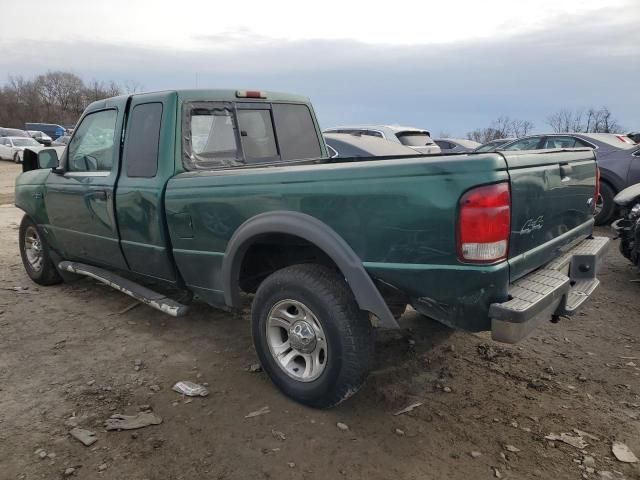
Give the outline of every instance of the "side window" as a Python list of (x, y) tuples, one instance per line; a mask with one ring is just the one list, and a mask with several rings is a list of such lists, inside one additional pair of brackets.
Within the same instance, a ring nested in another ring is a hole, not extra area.
[(505, 147), (504, 150), (532, 150), (537, 149), (538, 144), (540, 141), (540, 137), (529, 137), (531, 138), (526, 138), (511, 144)]
[(320, 143), (314, 122), (309, 109), (306, 105), (296, 104), (275, 103), (272, 107), (275, 125), (280, 149), (280, 153), (282, 160), (291, 160), (298, 159), (317, 158), (321, 157), (321, 150)]
[(117, 115), (116, 110), (104, 110), (87, 115), (78, 127), (68, 147), (68, 158), (67, 169), (70, 171), (83, 172), (110, 171), (113, 163), (114, 155), (117, 151), (115, 130)]
[(185, 132), (185, 160), (196, 168), (205, 168), (213, 166), (227, 165), (235, 163), (240, 160), (236, 139), (233, 114), (231, 106), (221, 103), (211, 103), (194, 104), (186, 107), (184, 128)]
[(583, 140), (578, 138), (576, 138), (576, 147), (585, 147), (593, 149), (594, 147), (594, 146)]
[(266, 109), (238, 109), (238, 123), (244, 156), (247, 163), (252, 163), (277, 160), (278, 156), (274, 132), (270, 111)]
[(550, 136), (546, 138), (542, 148), (545, 149), (552, 149), (573, 148), (577, 146), (583, 146), (577, 143), (575, 138), (570, 136)]
[(137, 104), (133, 109), (130, 117), (127, 135), (125, 139), (124, 162), (126, 166), (127, 177), (143, 177), (150, 178), (156, 175), (158, 167), (158, 154), (160, 131), (163, 110), (162, 103)]

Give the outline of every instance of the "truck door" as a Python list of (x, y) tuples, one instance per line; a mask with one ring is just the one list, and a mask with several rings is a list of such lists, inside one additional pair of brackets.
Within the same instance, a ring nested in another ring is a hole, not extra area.
[(176, 276), (165, 219), (164, 196), (166, 183), (174, 174), (174, 164), (176, 93), (155, 93), (134, 96), (131, 101), (127, 123), (125, 130), (121, 173), (118, 182), (116, 196), (117, 216), (121, 241), (121, 246), (130, 269), (134, 272), (158, 279), (173, 282)]
[(61, 173), (51, 173), (46, 181), (45, 200), (55, 245), (66, 259), (123, 269), (128, 268), (120, 247), (115, 215), (114, 193), (119, 167), (120, 142), (126, 99), (120, 98), (106, 101), (85, 114), (75, 131), (61, 161)]

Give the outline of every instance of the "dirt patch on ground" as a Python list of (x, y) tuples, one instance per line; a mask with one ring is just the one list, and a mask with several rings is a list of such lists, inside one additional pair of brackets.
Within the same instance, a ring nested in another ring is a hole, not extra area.
[[(544, 326), (520, 345), (506, 346), (492, 342), (488, 336), (455, 332), (410, 312), (402, 318), (403, 331), (378, 334), (375, 371), (359, 394), (334, 410), (316, 411), (297, 405), (277, 392), (265, 374), (245, 371), (256, 360), (251, 341), (247, 311), (237, 315), (220, 312), (196, 302), (187, 318), (174, 320), (142, 305), (123, 314), (131, 299), (91, 280), (45, 288), (32, 284), (23, 271), (16, 240), (21, 213), (11, 205), (0, 208), (1, 273), (0, 316), (0, 474), (1, 479), (63, 478), (65, 471), (78, 479), (237, 479), (270, 478), (437, 479), (528, 478), (562, 479), (593, 478), (630, 478), (640, 478), (640, 466), (618, 462), (610, 453), (613, 441), (622, 441), (640, 456), (640, 284), (631, 282), (640, 278), (612, 245), (598, 293), (575, 318)], [(114, 413), (135, 414), (146, 404), (163, 419), (163, 423), (135, 431), (105, 431), (102, 422)], [(178, 379), (209, 383), (209, 397), (188, 399), (170, 390)], [(550, 434), (575, 433), (574, 428), (594, 436), (581, 436), (588, 445), (581, 450), (560, 441), (544, 439)], [(75, 424), (96, 432), (98, 441), (87, 448), (67, 434)], [(0, 163), (3, 180), (19, 167)], [(392, 413), (417, 402), (422, 404), (409, 412), (395, 417)], [(267, 405), (270, 413), (250, 418), (244, 416)], [(348, 431), (336, 427), (337, 421), (348, 425)]]

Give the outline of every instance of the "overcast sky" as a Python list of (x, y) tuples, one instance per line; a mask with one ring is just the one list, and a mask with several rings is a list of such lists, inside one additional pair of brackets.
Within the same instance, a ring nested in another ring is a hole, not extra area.
[(3, 4), (0, 37), (0, 82), (12, 75), (32, 76), (50, 69), (70, 70), (86, 80), (134, 80), (148, 90), (202, 87), (272, 89), (310, 96), (324, 127), (357, 122), (407, 124), (458, 135), (489, 124), (496, 116), (506, 115), (534, 122), (536, 131), (549, 130), (544, 118), (558, 109), (608, 106), (623, 126), (640, 131), (640, 0), (490, 0), (427, 2), (270, 1), (173, 1), (111, 0), (100, 5), (84, 0), (66, 0), (53, 10), (51, 1), (29, 1)]

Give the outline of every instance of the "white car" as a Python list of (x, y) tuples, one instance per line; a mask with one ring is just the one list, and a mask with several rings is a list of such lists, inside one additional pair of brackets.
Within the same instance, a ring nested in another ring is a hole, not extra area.
[(430, 132), (426, 130), (412, 127), (407, 127), (396, 125), (358, 125), (354, 126), (346, 126), (330, 128), (323, 131), (323, 133), (345, 133), (355, 135), (366, 135), (385, 139), (391, 142), (399, 143), (413, 149), (422, 154), (436, 154), (441, 152), (440, 148), (431, 137)]
[(0, 159), (7, 160), (12, 160), (17, 163), (21, 163), (24, 149), (29, 148), (36, 151), (47, 147), (42, 147), (35, 139), (28, 137), (0, 137)]

